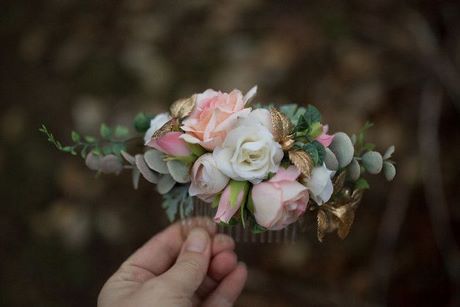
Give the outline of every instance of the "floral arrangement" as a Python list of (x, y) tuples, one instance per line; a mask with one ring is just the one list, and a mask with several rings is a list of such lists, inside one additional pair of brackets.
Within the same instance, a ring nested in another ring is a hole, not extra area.
[(348, 136), (344, 131), (329, 135), (329, 126), (322, 123), (321, 113), (313, 106), (283, 105), (278, 108), (250, 104), (258, 89), (254, 86), (245, 96), (238, 89), (227, 93), (209, 89), (204, 92), (172, 103), (170, 112), (152, 116), (141, 113), (134, 119), (134, 128), (144, 141), (143, 151), (132, 155), (128, 153), (129, 145), (132, 140), (128, 127), (118, 126), (112, 128), (102, 123), (100, 130), (101, 139), (72, 132), (73, 145), (63, 146), (44, 125), (40, 129), (59, 150), (75, 155), (79, 153), (91, 170), (106, 174), (118, 174), (125, 170), (131, 170), (134, 187), (137, 188), (141, 176), (147, 181), (157, 185), (157, 191), (164, 196), (163, 206), (171, 222), (178, 217), (183, 218), (191, 213), (196, 198), (217, 209), (214, 218), (214, 222), (229, 225), (239, 223), (256, 233), (268, 230), (280, 230), (299, 220), (308, 212), (317, 215), (318, 239), (322, 241), (326, 233), (335, 232), (343, 239), (347, 236), (354, 219), (355, 211), (364, 191), (370, 187), (362, 175), (383, 173), (390, 182), (396, 175), (395, 163), (391, 159), (395, 146), (389, 147), (383, 155), (374, 150), (375, 145), (365, 142), (365, 131), (373, 125), (368, 123), (355, 135)]

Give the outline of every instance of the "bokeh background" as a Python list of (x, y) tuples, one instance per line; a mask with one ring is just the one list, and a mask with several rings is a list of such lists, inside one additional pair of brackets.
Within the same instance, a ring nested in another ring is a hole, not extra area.
[(100, 122), (129, 124), (137, 112), (159, 113), (175, 99), (211, 88), (225, 90), (236, 88), (246, 91), (256, 83), (259, 87), (258, 102), (316, 104), (333, 131), (356, 132), (368, 118), (376, 124), (367, 136), (381, 151), (393, 143), (397, 146), (398, 177), (391, 184), (380, 178), (369, 178), (373, 190), (365, 195), (349, 238), (344, 241), (330, 235), (322, 245), (316, 241), (314, 224), (293, 245), (241, 244), (238, 248), (239, 255), (249, 266), (250, 278), (237, 306), (459, 306), (460, 284), (460, 192), (460, 5), (459, 1), (425, 0), (421, 1), (377, 0), (266, 1), (258, 0), (213, 1), (141, 0), (50, 0), (20, 1), (4, 0), (0, 6), (0, 173), (0, 306), (94, 306), (98, 292), (106, 279), (131, 252), (168, 223), (153, 186), (143, 182), (138, 192), (132, 189), (129, 175), (95, 178), (78, 157), (68, 156), (53, 149), (37, 129), (45, 122), (60, 140), (68, 141), (72, 127), (83, 133), (97, 133)]

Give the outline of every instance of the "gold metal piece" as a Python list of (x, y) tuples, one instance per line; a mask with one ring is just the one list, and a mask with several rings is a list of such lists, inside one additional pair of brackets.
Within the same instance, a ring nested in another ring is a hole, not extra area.
[(310, 178), (311, 173), (313, 168), (313, 162), (309, 155), (304, 151), (300, 150), (292, 150), (287, 154), (289, 154), (289, 158), (292, 163), (297, 167), (305, 178)]
[(171, 105), (170, 110), (172, 117), (182, 119), (190, 115), (194, 108), (196, 103), (196, 95), (186, 98), (180, 99), (176, 101)]

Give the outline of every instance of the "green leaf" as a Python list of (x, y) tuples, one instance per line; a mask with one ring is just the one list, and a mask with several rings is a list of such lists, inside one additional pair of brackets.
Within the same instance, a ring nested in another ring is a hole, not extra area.
[(118, 125), (115, 129), (114, 134), (116, 138), (124, 138), (128, 136), (129, 134), (129, 129), (126, 127)]
[(316, 165), (322, 165), (324, 161), (325, 155), (326, 153), (325, 148), (321, 143), (317, 141), (313, 141), (312, 143), (316, 148), (318, 156), (318, 159)]
[(375, 149), (376, 145), (371, 143), (367, 143), (363, 146), (363, 150), (366, 151), (373, 151)]
[(100, 135), (105, 139), (110, 139), (110, 138), (112, 135), (112, 131), (107, 125), (103, 123), (100, 127)]
[(89, 143), (94, 143), (96, 142), (96, 138), (92, 136), (86, 136), (85, 135), (84, 140)]
[(199, 157), (206, 153), (206, 151), (203, 147), (198, 144), (191, 144), (189, 143), (187, 144), (191, 151), (194, 156)]
[(105, 145), (102, 149), (103, 156), (104, 155), (108, 155), (113, 153), (112, 148), (112, 146), (108, 145), (106, 147)]
[(120, 155), (122, 151), (126, 151), (126, 145), (122, 143), (114, 143), (111, 148), (111, 152), (117, 155)]
[(303, 116), (309, 125), (310, 126), (315, 123), (317, 122), (321, 122), (321, 115), (318, 109), (312, 105), (308, 105), (305, 112)]
[(252, 233), (257, 234), (259, 234), (267, 231), (267, 229), (260, 225), (256, 223), (254, 223), (252, 227)]
[(163, 201), (162, 208), (166, 209), (166, 213), (168, 218), (170, 222), (173, 222), (175, 219), (180, 209), (181, 216), (185, 216), (191, 213), (193, 206), (193, 198), (188, 195), (188, 190), (187, 186), (177, 186), (167, 193), (163, 195)]
[(145, 133), (150, 127), (150, 122), (153, 117), (149, 116), (148, 116), (144, 113), (141, 113), (137, 114), (134, 120), (134, 127), (138, 133)]
[(65, 152), (70, 153), (73, 151), (73, 147), (69, 146), (66, 146), (62, 148), (61, 151)]
[(217, 208), (219, 204), (221, 197), (221, 193), (220, 193), (216, 195), (213, 200), (211, 207), (213, 208)]
[(316, 122), (311, 125), (309, 134), (310, 138), (314, 139), (321, 135), (323, 131), (322, 124), (321, 126), (320, 122)]
[(80, 137), (80, 136), (77, 132), (73, 131), (72, 130), (71, 135), (72, 141), (77, 143), (78, 142), (79, 142), (81, 138)]
[(249, 194), (247, 202), (247, 206), (246, 206), (249, 211), (250, 211), (253, 215), (255, 210), (254, 207), (254, 202), (252, 197), (252, 193), (249, 193)]
[(244, 201), (246, 196), (249, 189), (249, 182), (245, 181), (241, 181), (231, 180), (229, 184), (230, 188), (230, 199), (229, 197), (231, 207), (234, 208), (238, 205), (238, 197), (242, 192), (243, 194), (242, 201)]
[(366, 179), (362, 178), (359, 178), (355, 183), (355, 189), (362, 190), (370, 189), (370, 185), (368, 183)]
[(324, 146), (320, 143), (318, 141), (314, 141), (303, 145), (302, 149), (307, 152), (308, 156), (309, 155), (313, 162), (315, 166), (318, 166), (323, 164), (326, 152)]

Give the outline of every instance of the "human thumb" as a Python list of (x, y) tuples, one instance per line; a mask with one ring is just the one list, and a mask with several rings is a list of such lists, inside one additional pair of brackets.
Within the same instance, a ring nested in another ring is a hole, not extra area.
[(174, 265), (159, 278), (168, 283), (170, 287), (176, 291), (176, 294), (180, 294), (186, 296), (192, 296), (202, 283), (207, 273), (211, 254), (210, 238), (208, 232), (201, 228), (193, 228), (190, 232)]

